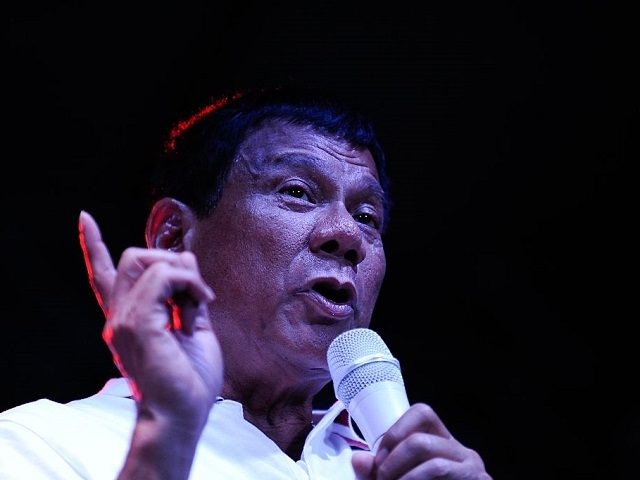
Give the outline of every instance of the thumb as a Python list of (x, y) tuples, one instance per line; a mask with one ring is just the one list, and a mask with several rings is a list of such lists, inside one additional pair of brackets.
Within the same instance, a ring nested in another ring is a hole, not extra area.
[(370, 452), (360, 451), (355, 451), (352, 456), (352, 466), (358, 480), (366, 480), (374, 478), (374, 468), (375, 466), (374, 461), (375, 457)]

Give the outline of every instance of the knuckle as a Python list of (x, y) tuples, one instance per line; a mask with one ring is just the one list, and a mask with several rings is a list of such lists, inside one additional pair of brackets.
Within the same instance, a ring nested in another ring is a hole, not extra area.
[(426, 423), (431, 423), (438, 418), (435, 412), (431, 406), (425, 403), (417, 403), (412, 407), (417, 415)]
[(182, 261), (186, 266), (191, 267), (196, 266), (197, 262), (195, 254), (191, 251), (187, 250), (180, 252), (180, 257)]
[(435, 413), (432, 407), (429, 405), (425, 403), (416, 403), (415, 405), (414, 403), (414, 408), (420, 415), (427, 416), (433, 416)]
[(430, 452), (433, 451), (433, 441), (432, 436), (425, 433), (412, 433), (406, 440), (405, 444), (408, 451), (412, 456), (419, 456), (423, 457)]
[(123, 250), (122, 255), (121, 253), (119, 264), (121, 265), (125, 265), (133, 261), (137, 255), (136, 253), (138, 248), (134, 247), (127, 247), (127, 248)]
[(451, 473), (451, 463), (445, 459), (439, 458), (435, 458), (430, 460), (429, 471), (430, 475), (436, 477), (445, 477)]

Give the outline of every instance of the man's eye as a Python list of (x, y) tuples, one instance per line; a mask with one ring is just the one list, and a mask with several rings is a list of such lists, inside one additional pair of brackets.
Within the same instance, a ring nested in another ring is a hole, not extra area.
[(368, 213), (359, 213), (355, 215), (354, 214), (354, 218), (357, 222), (365, 224), (371, 226), (375, 228), (378, 228), (378, 223), (376, 218), (372, 215)]
[(297, 198), (309, 201), (309, 197), (306, 192), (302, 187), (296, 186), (290, 186), (280, 189), (279, 193)]

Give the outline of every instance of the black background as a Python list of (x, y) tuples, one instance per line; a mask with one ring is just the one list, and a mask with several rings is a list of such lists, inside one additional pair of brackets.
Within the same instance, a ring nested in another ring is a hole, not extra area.
[(630, 478), (640, 442), (637, 384), (635, 264), (637, 211), (630, 162), (638, 159), (637, 30), (632, 13), (611, 2), (392, 2), (375, 6), (366, 2), (181, 2), (143, 6), (116, 2), (54, 2), (4, 7), (2, 198), (1, 233), (4, 283), (1, 307), (2, 409), (42, 397), (65, 401), (94, 393), (115, 371), (101, 338), (102, 316), (88, 285), (76, 232), (77, 213), (84, 208), (95, 216), (114, 255), (129, 245), (143, 245), (146, 173), (168, 124), (209, 95), (247, 81), (294, 78), (337, 88), (367, 109), (377, 122), (389, 157), (395, 208), (387, 241), (388, 275), (373, 323), (401, 363), (411, 401), (430, 402), (456, 437), (481, 453), (494, 479), (587, 478)]

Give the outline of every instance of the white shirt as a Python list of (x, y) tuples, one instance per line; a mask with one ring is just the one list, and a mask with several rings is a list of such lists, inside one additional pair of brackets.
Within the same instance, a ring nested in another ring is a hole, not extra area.
[[(115, 479), (124, 463), (136, 417), (136, 408), (126, 379), (110, 379), (96, 395), (63, 404), (43, 399), (21, 405), (0, 413), (0, 480), (78, 479)], [(323, 415), (306, 439), (301, 459), (295, 462), (256, 427), (244, 419), (242, 405), (234, 401), (221, 399), (213, 407), (197, 448), (190, 475), (190, 480), (219, 478), (224, 479), (297, 480), (322, 479), (339, 480), (355, 478), (351, 463), (352, 447), (367, 449), (363, 441), (353, 429), (343, 404), (338, 401)]]

